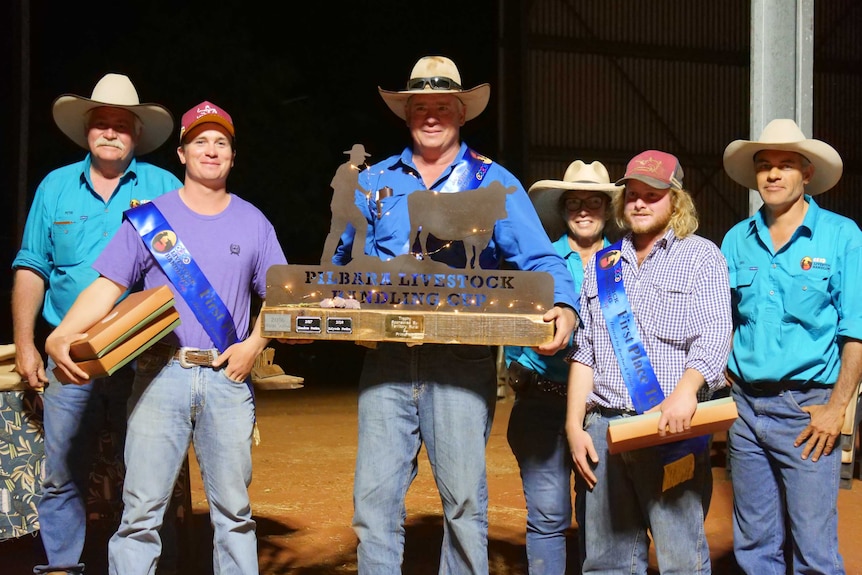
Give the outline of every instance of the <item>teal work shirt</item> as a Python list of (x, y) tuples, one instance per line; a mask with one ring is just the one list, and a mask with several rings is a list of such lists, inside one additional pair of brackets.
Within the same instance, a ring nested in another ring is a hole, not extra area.
[(90, 267), (121, 225), (123, 212), (136, 203), (142, 203), (181, 186), (180, 181), (170, 172), (134, 158), (107, 202), (95, 191), (90, 177), (91, 157), (89, 153), (82, 161), (53, 170), (42, 181), (37, 188), (24, 230), (21, 247), (12, 264), (12, 269), (29, 268), (43, 277), (47, 283), (42, 313), (45, 320), (54, 327), (58, 325), (80, 292), (96, 279), (98, 273)]
[[(512, 361), (516, 361), (522, 365), (535, 371), (541, 375), (551, 380), (561, 382), (567, 382), (570, 365), (564, 360), (569, 350), (565, 348), (550, 356), (538, 354), (533, 348), (517, 346), (505, 346), (505, 356), (507, 367)], [(580, 292), (584, 277), (584, 268), (585, 264), (578, 253), (570, 248), (567, 234), (565, 234), (552, 244), (556, 252), (562, 257), (573, 280), (577, 291)], [(604, 237), (603, 248), (610, 245), (608, 239)]]
[(775, 252), (763, 214), (764, 207), (751, 217), (737, 224), (726, 234), (721, 249), (728, 262), (734, 319), (733, 345), (728, 364), (729, 371), (738, 378), (748, 382), (760, 382), (790, 380), (829, 384), (836, 382), (840, 366), (840, 344), (842, 338), (862, 339), (862, 233), (854, 221), (821, 208), (807, 194), (804, 199), (809, 205), (804, 220), (785, 245)]

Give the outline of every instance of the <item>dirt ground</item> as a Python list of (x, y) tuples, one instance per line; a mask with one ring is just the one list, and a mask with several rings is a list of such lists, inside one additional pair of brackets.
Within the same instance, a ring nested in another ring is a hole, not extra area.
[[(251, 489), (253, 510), (258, 526), (260, 572), (265, 575), (288, 574), (295, 575), (356, 574), (356, 539), (350, 526), (352, 513), (352, 481), (356, 444), (356, 391), (351, 377), (354, 361), (351, 353), (344, 360), (327, 370), (328, 384), (317, 378), (315, 365), (299, 362), (295, 369), (278, 361), (290, 373), (306, 376), (306, 386), (300, 390), (258, 391), (258, 419), (263, 443), (254, 448), (254, 477)], [(527, 573), (524, 543), (525, 511), (517, 464), (506, 442), (506, 429), (512, 404), (511, 399), (500, 400), (488, 449), (490, 574), (495, 575), (523, 574)], [(419, 475), (409, 492), (404, 573), (412, 575), (436, 575), (442, 527), (439, 498), (423, 450)], [(180, 532), (182, 575), (205, 575), (211, 573), (211, 534), (199, 472), (191, 456), (191, 503), (194, 516)], [(707, 524), (714, 574), (736, 573), (732, 555), (730, 484), (726, 476), (720, 442), (714, 456), (715, 490)], [(852, 490), (840, 490), (840, 543), (848, 575), (862, 575), (862, 482), (854, 480)], [(28, 574), (42, 555), (39, 537), (28, 537), (0, 543), (0, 574), (11, 575)], [(87, 575), (104, 573), (105, 538), (111, 534), (93, 533), (86, 551)], [(574, 525), (569, 538), (570, 573), (576, 574), (577, 532)]]

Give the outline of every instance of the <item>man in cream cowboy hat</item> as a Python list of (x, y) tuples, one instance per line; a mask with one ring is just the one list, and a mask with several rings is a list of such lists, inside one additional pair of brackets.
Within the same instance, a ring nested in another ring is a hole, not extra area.
[(721, 248), (728, 262), (734, 306), (734, 340), (727, 370), (740, 416), (728, 433), (729, 457), (734, 494), (734, 548), (738, 564), (746, 574), (784, 573), (788, 546), (792, 549), (790, 573), (844, 573), (837, 537), (837, 502), (840, 474), (840, 449), (835, 449), (848, 402), (855, 396), (862, 369), (862, 233), (852, 220), (820, 208), (812, 196), (835, 187), (842, 174), (842, 161), (836, 150), (822, 141), (807, 138), (791, 119), (775, 119), (766, 126), (758, 141), (736, 140), (726, 147), (723, 166), (730, 177), (745, 187), (758, 190), (764, 204), (757, 213), (733, 227), (725, 237)]
[[(53, 375), (53, 361), (44, 366), (40, 346), (36, 343), (37, 317), (40, 313), (50, 330), (59, 324), (80, 292), (99, 275), (90, 266), (120, 226), (124, 210), (181, 186), (179, 180), (167, 171), (136, 159), (136, 155), (154, 150), (166, 140), (174, 127), (170, 112), (159, 104), (141, 103), (128, 76), (108, 73), (95, 85), (90, 98), (67, 93), (54, 100), (53, 116), (57, 125), (64, 134), (89, 153), (81, 161), (53, 170), (38, 185), (26, 224), (20, 249), (12, 265), (14, 272), (12, 303), (17, 372), (35, 389), (44, 388), (44, 417), (45, 475), (38, 507), (41, 536), (48, 564), (35, 567), (35, 573), (81, 573), (87, 519), (86, 498), (96, 439), (107, 416), (116, 435), (124, 437), (126, 424), (126, 401), (131, 390), (132, 368), (122, 369), (109, 378), (90, 381), (82, 385), (61, 385)], [(118, 445), (118, 452), (122, 458), (123, 445)]]
[[(526, 543), (529, 573), (564, 574), (567, 566), (566, 535), (572, 520), (572, 459), (565, 437), (566, 398), (569, 364), (565, 361), (566, 349), (548, 357), (531, 348), (509, 346), (505, 348), (509, 383), (515, 390), (515, 402), (510, 416), (507, 437), (520, 468), (527, 509)], [(623, 188), (611, 183), (607, 169), (598, 161), (587, 163), (579, 159), (570, 164), (562, 180), (540, 180), (529, 187), (529, 195), (556, 252), (563, 258), (579, 292), (584, 276), (584, 268), (595, 253), (610, 244), (605, 231), (607, 223), (612, 221), (612, 200)]]
[[(359, 434), (354, 490), (354, 527), (359, 540), (357, 552), (359, 573), (376, 575), (402, 573), (406, 492), (416, 473), (416, 458), (424, 441), (443, 505), (445, 533), (439, 572), (488, 575), (486, 447), (496, 402), (496, 356), (488, 346), (382, 343), (366, 353), (358, 399)], [(493, 241), (475, 260), (484, 268), (497, 268), (505, 261), (520, 269), (549, 272), (555, 279), (555, 305), (543, 318), (556, 326), (555, 339), (539, 349), (552, 355), (568, 343), (576, 321), (577, 296), (571, 277), (547, 237), (523, 187), (509, 171), (461, 143), (459, 128), (485, 110), (491, 89), (486, 83), (466, 90), (453, 60), (442, 56), (426, 56), (415, 63), (404, 91), (379, 90), (380, 95), (395, 115), (406, 121), (412, 141), (403, 151), (360, 172), (356, 204), (363, 209), (369, 235), (358, 252), (386, 260), (410, 254), (413, 247), (406, 195), (421, 189), (454, 194), (496, 183), (516, 190), (505, 197), (506, 218), (494, 222)], [(428, 241), (430, 258), (456, 268), (464, 268), (467, 260), (463, 242), (431, 237)], [(332, 262), (345, 265), (351, 260), (355, 236), (348, 231)], [(390, 187), (392, 194), (378, 192)]]

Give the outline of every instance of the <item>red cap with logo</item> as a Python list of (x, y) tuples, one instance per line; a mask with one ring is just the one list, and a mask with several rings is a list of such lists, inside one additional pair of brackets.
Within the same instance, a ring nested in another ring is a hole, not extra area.
[(626, 181), (632, 179), (641, 181), (655, 188), (662, 189), (673, 188), (683, 190), (683, 171), (676, 157), (668, 153), (655, 150), (648, 150), (637, 155), (629, 161), (624, 177), (617, 181), (615, 185), (624, 185)]
[(182, 143), (184, 135), (200, 124), (207, 123), (215, 123), (224, 127), (228, 132), (232, 138), (235, 138), (235, 129), (230, 115), (220, 107), (208, 101), (205, 101), (189, 109), (182, 117), (181, 121), (180, 136), (180, 143)]

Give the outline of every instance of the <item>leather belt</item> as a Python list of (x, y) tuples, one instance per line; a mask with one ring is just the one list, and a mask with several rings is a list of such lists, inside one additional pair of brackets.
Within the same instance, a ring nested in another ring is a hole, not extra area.
[(595, 411), (599, 413), (602, 417), (608, 418), (613, 417), (628, 416), (632, 416), (637, 415), (637, 411), (623, 409), (611, 408), (598, 405), (594, 405), (590, 411)]
[(202, 349), (186, 347), (177, 348), (166, 344), (158, 343), (150, 349), (151, 352), (167, 359), (173, 359), (178, 361), (181, 367), (188, 369), (194, 367), (212, 367), (213, 363), (218, 356), (218, 350), (214, 349)]
[(508, 367), (508, 382), (512, 389), (519, 393), (526, 393), (537, 391), (552, 393), (564, 397), (566, 396), (567, 388), (567, 383), (551, 380), (528, 368), (513, 360)]
[(748, 382), (738, 380), (733, 383), (738, 386), (748, 395), (754, 397), (761, 397), (776, 396), (787, 391), (804, 391), (816, 389), (831, 389), (833, 385), (824, 384), (815, 382), (790, 380), (782, 381), (770, 381)]
[(766, 381), (749, 382), (740, 379), (728, 371), (727, 378), (733, 386), (737, 386), (745, 392), (745, 394), (754, 397), (763, 397), (776, 396), (787, 391), (804, 391), (816, 389), (832, 389), (834, 385), (802, 380), (788, 380)]

